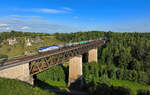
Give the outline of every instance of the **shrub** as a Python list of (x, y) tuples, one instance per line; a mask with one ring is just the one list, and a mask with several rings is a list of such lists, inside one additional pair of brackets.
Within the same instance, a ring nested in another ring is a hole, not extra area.
[(141, 89), (137, 91), (137, 95), (150, 95), (150, 91), (146, 90), (143, 90)]
[(94, 80), (94, 78), (98, 78), (99, 76), (99, 67), (97, 63), (96, 62), (92, 62), (90, 63), (85, 63), (83, 66), (83, 74), (86, 85), (87, 84)]
[(7, 51), (10, 52), (11, 50), (11, 48), (8, 48)]
[(116, 74), (116, 78), (120, 80), (123, 79), (124, 71), (123, 69), (117, 69)]
[(62, 67), (63, 66), (54, 66), (45, 71), (40, 73), (37, 75), (38, 79), (42, 80), (43, 81), (53, 80), (54, 81), (63, 81), (61, 80), (65, 81), (65, 73)]
[(2, 54), (0, 54), (0, 59), (3, 58), (8, 58), (8, 55)]
[(112, 92), (112, 91), (111, 87), (104, 83), (100, 83), (96, 88), (95, 91), (93, 91), (92, 95), (113, 95), (111, 94)]
[(101, 83), (99, 81), (99, 83), (96, 88), (95, 91), (93, 91), (92, 95), (133, 95), (133, 93), (131, 89), (123, 87), (118, 87), (107, 85), (109, 84)]
[(123, 87), (116, 87), (112, 86), (112, 95), (133, 95), (133, 93), (131, 89)]
[(124, 78), (125, 80), (136, 81), (138, 76), (136, 71), (134, 70), (125, 70), (124, 75), (125, 75)]
[(123, 80), (129, 80), (131, 75), (130, 75), (128, 70), (124, 70), (123, 75)]
[(115, 71), (116, 73), (115, 68), (113, 65), (108, 65), (106, 66), (107, 72), (107, 74), (109, 78), (116, 78), (116, 74)]
[(128, 69), (139, 71), (141, 70), (141, 66), (140, 62), (135, 59), (132, 60), (134, 61), (131, 61), (128, 65)]
[(150, 81), (149, 76), (146, 72), (145, 72), (138, 72), (138, 82), (145, 84), (149, 84), (149, 79)]

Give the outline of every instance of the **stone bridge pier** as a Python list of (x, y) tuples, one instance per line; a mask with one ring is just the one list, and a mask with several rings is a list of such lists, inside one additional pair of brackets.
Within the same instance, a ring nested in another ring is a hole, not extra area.
[(0, 71), (0, 77), (12, 79), (16, 79), (20, 80), (24, 82), (26, 82), (32, 85), (33, 85), (33, 79), (31, 75), (30, 77), (29, 68), (29, 63), (25, 63), (27, 64), (23, 64), (11, 67)]
[(98, 62), (98, 54), (97, 50), (98, 52), (97, 48), (95, 48), (90, 50), (89, 49), (88, 56), (88, 62)]
[(77, 82), (75, 81), (80, 81), (82, 85), (82, 55), (80, 55), (75, 57), (74, 57), (70, 59), (69, 64), (69, 73), (68, 86), (72, 85), (70, 84)]
[[(69, 73), (68, 86), (69, 86), (73, 83), (77, 82), (78, 80), (80, 83), (80, 87), (83, 83), (83, 79), (82, 81), (83, 76), (82, 67), (82, 55), (81, 55), (74, 57), (70, 59), (69, 64)], [(98, 48), (93, 49), (89, 50), (88, 54), (89, 52), (88, 56), (89, 54), (88, 58), (88, 62), (97, 62), (98, 61), (97, 56), (98, 58), (97, 49)]]

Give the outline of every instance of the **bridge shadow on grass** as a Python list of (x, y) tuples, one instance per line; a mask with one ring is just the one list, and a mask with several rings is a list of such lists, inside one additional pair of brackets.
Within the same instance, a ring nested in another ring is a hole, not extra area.
[(65, 82), (68, 83), (69, 71), (69, 66), (65, 67), (66, 66), (61, 66), (65, 74)]
[(55, 92), (56, 94), (63, 95), (88, 95), (88, 94), (82, 91), (81, 88), (80, 84), (81, 80), (81, 77), (80, 79), (71, 84), (69, 88), (60, 88), (56, 86), (53, 86), (45, 82), (38, 79), (35, 79), (35, 83), (34, 81), (35, 85), (35, 87), (38, 87), (44, 90), (47, 90), (51, 92)]
[(38, 79), (36, 79), (35, 84), (35, 86), (40, 87), (42, 89), (58, 89), (58, 87), (53, 86), (45, 82)]
[(73, 82), (69, 85), (69, 89), (74, 89), (81, 90), (83, 85), (83, 76), (80, 76), (77, 80)]
[(38, 87), (44, 90), (47, 90), (51, 92), (55, 92), (56, 94), (63, 95), (72, 95), (66, 91), (59, 88), (60, 87), (53, 86), (45, 82), (38, 79), (36, 79), (35, 86), (36, 87)]
[(70, 84), (69, 89), (72, 93), (72, 94), (77, 95), (89, 95), (89, 94), (85, 88), (84, 90), (84, 83), (83, 76), (80, 76), (78, 79)]

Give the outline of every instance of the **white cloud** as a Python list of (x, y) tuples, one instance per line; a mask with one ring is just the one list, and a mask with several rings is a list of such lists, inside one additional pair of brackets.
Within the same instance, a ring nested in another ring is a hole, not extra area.
[(16, 18), (21, 17), (23, 16), (20, 15), (9, 15), (12, 17), (18, 17)]
[(28, 16), (26, 17), (36, 18), (40, 18), (42, 16)]
[[(39, 8), (25, 9), (21, 9), (17, 8), (13, 10), (16, 11), (30, 12), (36, 12), (47, 13), (56, 14), (63, 13), (67, 13), (71, 11), (72, 11), (72, 9), (67, 7), (64, 7), (60, 9), (56, 9), (44, 8)], [(15, 15), (13, 16), (17, 16), (19, 15)]]
[(8, 16), (8, 17), (21, 18), (31, 18), (29, 17), (36, 18), (40, 18), (40, 16), (33, 15), (29, 16), (20, 15), (14, 14)]
[[(27, 17), (32, 19), (17, 18), (13, 18), (9, 16), (6, 17), (1, 17), (0, 20), (1, 24), (0, 25), (0, 32), (3, 31), (7, 31), (14, 30), (28, 32), (45, 32), (49, 33), (62, 32), (73, 32), (82, 31), (99, 30), (103, 30), (107, 31), (109, 30), (119, 32), (131, 32), (135, 31), (140, 32), (140, 31), (144, 32), (148, 32), (150, 31), (149, 24), (149, 23), (142, 24), (136, 25), (116, 25), (118, 24), (114, 25), (102, 25), (104, 24), (100, 25), (96, 24), (97, 25), (88, 25), (90, 24), (82, 25), (73, 25), (57, 24), (51, 23), (51, 21), (41, 18), (32, 18), (31, 16)], [(75, 18), (77, 18), (76, 16)]]
[(8, 24), (0, 24), (0, 27), (8, 26)]
[(8, 31), (12, 29), (10, 27), (6, 27), (5, 30)]
[(80, 18), (78, 16), (74, 16), (73, 18), (74, 20), (78, 20)]
[(4, 27), (0, 27), (0, 31), (9, 31), (14, 29), (10, 29), (12, 28), (8, 26)]
[(38, 12), (49, 13), (64, 13), (66, 11), (53, 9), (49, 9), (43, 8), (45, 9), (41, 9), (37, 10)]
[(95, 21), (95, 18), (89, 18), (89, 21)]
[(5, 23), (9, 25), (9, 27), (0, 27), (0, 32), (3, 31), (7, 31), (14, 30), (28, 32), (45, 32), (49, 33), (62, 32), (74, 32), (78, 30), (78, 27), (76, 27), (71, 25), (55, 24), (49, 22), (51, 21), (46, 20), (42, 18), (43, 19), (39, 18), (27, 19), (16, 18), (8, 17), (6, 18), (0, 18), (0, 22)]
[(72, 11), (72, 9), (68, 7), (64, 7), (62, 8), (63, 10)]
[(28, 26), (24, 26), (20, 28), (23, 30), (27, 30), (30, 29)]

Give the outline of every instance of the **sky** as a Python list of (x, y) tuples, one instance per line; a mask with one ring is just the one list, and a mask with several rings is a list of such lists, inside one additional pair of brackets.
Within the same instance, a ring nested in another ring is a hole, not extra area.
[(66, 32), (74, 32), (85, 31), (98, 30), (103, 31), (124, 32), (150, 32), (150, 0), (1, 0), (0, 7), (0, 32), (13, 30), (29, 32), (41, 32), (52, 33), (61, 32), (59, 33)]

